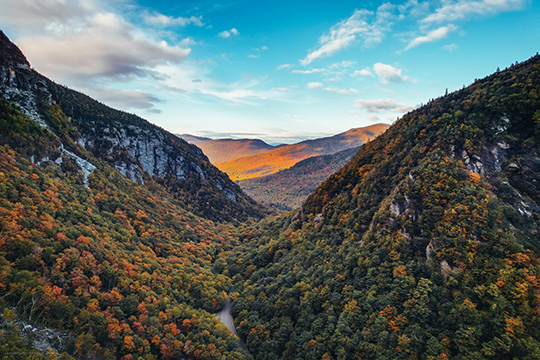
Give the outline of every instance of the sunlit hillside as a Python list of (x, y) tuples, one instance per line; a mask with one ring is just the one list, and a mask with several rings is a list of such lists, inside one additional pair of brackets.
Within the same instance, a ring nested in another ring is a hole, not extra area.
[(238, 180), (254, 178), (272, 174), (291, 167), (300, 161), (313, 156), (333, 154), (346, 149), (357, 147), (371, 140), (388, 128), (387, 124), (376, 124), (367, 127), (352, 129), (343, 133), (330, 137), (313, 140), (309, 140), (294, 144), (289, 145), (263, 153), (249, 156), (222, 163), (216, 165), (219, 169), (227, 173), (232, 180)]
[(269, 151), (278, 147), (270, 145), (259, 139), (213, 139), (185, 134), (183, 134), (178, 136), (180, 137), (189, 143), (193, 144), (202, 149), (205, 154), (213, 164), (216, 164), (233, 160), (239, 158)]

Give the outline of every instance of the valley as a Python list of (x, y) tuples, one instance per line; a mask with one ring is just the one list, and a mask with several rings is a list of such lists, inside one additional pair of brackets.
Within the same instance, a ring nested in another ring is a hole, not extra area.
[[(4, 33), (0, 34), (0, 357), (46, 359), (522, 359), (535, 359), (540, 353), (540, 58), (535, 56), (430, 101), (400, 117), (392, 126), (380, 124), (350, 130), (334, 136), (275, 148), (255, 140), (243, 141), (196, 139), (203, 150), (140, 117), (108, 107), (86, 95), (54, 82), (33, 69), (23, 53)], [(23, 327), (47, 329), (59, 339), (42, 348)], [(227, 327), (215, 316), (231, 313)], [(223, 147), (231, 145), (233, 150), (221, 155)], [(289, 212), (277, 214), (269, 205)]]

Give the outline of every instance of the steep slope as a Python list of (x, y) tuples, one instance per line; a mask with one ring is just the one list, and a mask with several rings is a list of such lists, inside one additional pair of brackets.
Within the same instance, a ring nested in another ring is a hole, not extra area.
[(256, 359), (536, 359), (540, 351), (540, 96), (540, 55), (527, 61), (492, 75), (461, 90), (438, 99), (404, 116), (382, 135), (364, 146), (347, 165), (323, 183), (294, 216), (285, 216), (266, 221), (244, 233), (246, 245), (228, 257), (228, 275), (233, 277), (238, 299), (233, 302), (236, 329)]
[(191, 144), (198, 146), (210, 160), (212, 164), (216, 164), (255, 154), (261, 153), (275, 149), (276, 147), (268, 144), (261, 140), (257, 139), (211, 139), (203, 137), (199, 137), (187, 134), (178, 135), (178, 136)]
[(250, 179), (241, 180), (237, 182), (246, 193), (254, 199), (262, 204), (282, 210), (291, 210), (300, 207), (309, 195), (316, 190), (318, 186), (332, 174), (341, 168), (352, 158), (359, 148), (353, 148), (330, 155), (324, 155), (311, 157), (297, 163), (292, 167), (267, 176)]
[[(213, 274), (217, 255), (239, 244), (235, 229), (230, 225), (217, 226), (211, 221), (200, 218), (184, 210), (184, 206), (162, 187), (154, 186), (150, 189), (126, 178), (104, 161), (88, 155), (88, 159), (97, 167), (86, 177), (73, 155), (59, 151), (60, 139), (34, 122), (5, 100), (0, 99), (0, 310), (2, 317), (0, 324), (0, 358), (51, 348), (81, 358), (113, 359), (125, 356), (157, 356), (166, 359), (176, 356), (193, 358), (199, 355), (250, 358), (248, 354), (236, 349), (237, 340), (213, 316), (225, 303), (230, 282), (229, 277)], [(34, 328), (31, 338), (37, 341), (32, 345), (19, 334)], [(42, 354), (44, 359), (54, 358), (54, 353)], [(41, 358), (36, 351), (35, 358)]]
[[(125, 134), (121, 141), (148, 141), (146, 137), (137, 137), (129, 132), (148, 131), (148, 136), (161, 136), (169, 155), (183, 156), (187, 178), (190, 166), (198, 166), (207, 178), (220, 173), (210, 167), (198, 150), (133, 116), (116, 112), (81, 95), (55, 85), (31, 71), (19, 50), (3, 41), (1, 54), (11, 53), (1, 62), (2, 96), (0, 100), (0, 357), (8, 359), (53, 359), (63, 352), (62, 360), (72, 355), (79, 359), (158, 358), (228, 358), (251, 359), (250, 355), (239, 348), (239, 341), (213, 316), (226, 302), (231, 279), (215, 272), (222, 266), (217, 256), (239, 245), (237, 230), (230, 224), (217, 224), (187, 211), (185, 199), (170, 192), (167, 184), (136, 167), (159, 172), (163, 168), (157, 163), (145, 164), (131, 157), (129, 143), (122, 147), (114, 142), (118, 133)], [(96, 139), (89, 136), (108, 120), (108, 137), (103, 143), (88, 144)], [(140, 175), (141, 182), (134, 181), (117, 169), (122, 160)], [(60, 106), (70, 103), (72, 108), (66, 111), (84, 119), (89, 129), (84, 128), (83, 121), (65, 116)], [(95, 120), (95, 109), (103, 111), (104, 120)], [(169, 158), (168, 166), (181, 166)], [(85, 143), (85, 148), (72, 139)]]
[(232, 180), (240, 180), (259, 177), (272, 174), (280, 170), (288, 168), (300, 161), (313, 156), (333, 154), (348, 149), (358, 147), (379, 135), (387, 129), (389, 125), (383, 124), (377, 124), (362, 128), (352, 129), (346, 132), (329, 137), (306, 141), (281, 147), (264, 153), (248, 156), (223, 163), (219, 163), (215, 166), (227, 173)]
[(198, 148), (159, 128), (136, 116), (112, 109), (80, 93), (58, 85), (31, 69), (23, 54), (4, 34), (0, 32), (0, 52), (4, 57), (0, 62), (0, 90), (5, 98), (19, 106), (23, 112), (44, 127), (58, 136), (61, 142), (59, 150), (62, 154), (70, 154), (87, 174), (91, 173), (96, 165), (86, 160), (89, 154), (106, 161), (124, 175), (134, 181), (141, 183), (151, 181), (161, 184), (174, 193), (190, 211), (213, 220), (222, 221), (246, 220), (250, 217), (261, 217), (266, 212), (245, 194), (223, 173), (213, 166)]

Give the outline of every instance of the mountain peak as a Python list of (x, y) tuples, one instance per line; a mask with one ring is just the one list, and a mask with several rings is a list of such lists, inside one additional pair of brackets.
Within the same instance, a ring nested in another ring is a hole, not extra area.
[(0, 66), (18, 66), (22, 65), (27, 67), (31, 67), (28, 61), (20, 49), (0, 30)]

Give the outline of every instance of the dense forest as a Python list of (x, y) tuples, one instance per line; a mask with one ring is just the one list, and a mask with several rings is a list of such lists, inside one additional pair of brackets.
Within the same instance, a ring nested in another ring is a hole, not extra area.
[[(329, 178), (296, 211), (255, 221), (269, 211), (251, 200), (191, 146), (139, 118), (113, 110), (47, 80), (29, 68), (22, 53), (0, 35), (0, 243), (0, 357), (7, 359), (420, 359), (538, 359), (540, 352), (540, 97), (540, 55), (496, 73), (406, 114), (381, 136), (363, 146), (347, 164)], [(214, 315), (230, 300), (236, 328), (247, 350)], [(148, 146), (161, 155), (147, 159), (137, 146)], [(117, 142), (125, 135), (135, 142)]]
[(318, 186), (332, 174), (338, 170), (348, 162), (354, 155), (358, 151), (359, 147), (338, 152), (334, 154), (328, 155), (314, 156), (301, 161), (290, 168), (282, 170), (276, 173), (261, 177), (236, 181), (246, 193), (257, 201), (265, 205), (284, 211), (289, 211), (300, 207), (307, 197), (316, 190)]
[[(157, 184), (151, 189), (130, 181), (104, 163), (90, 175), (86, 186), (75, 161), (63, 155), (60, 167), (51, 161), (36, 165), (24, 153), (53, 158), (58, 139), (2, 99), (0, 103), (0, 131), (4, 143), (0, 149), (0, 226), (2, 230), (0, 238), (0, 311), (4, 324), (15, 313), (29, 324), (37, 324), (58, 329), (66, 334), (61, 349), (79, 358), (95, 356), (101, 359), (122, 357), (130, 354), (152, 359), (152, 355), (167, 359), (177, 354), (201, 358), (250, 358), (239, 349), (236, 338), (211, 315), (223, 307), (230, 285), (230, 279), (213, 271), (218, 255), (238, 245), (237, 229), (227, 224), (216, 224), (198, 217), (183, 209), (180, 202)], [(0, 354), (20, 353), (28, 345), (18, 336), (16, 327), (10, 332), (0, 333)]]
[(320, 186), (296, 214), (266, 220), (243, 234), (243, 245), (228, 254), (225, 275), (232, 277), (239, 298), (233, 303), (237, 329), (255, 359), (537, 359), (540, 353), (540, 265), (538, 260), (540, 193), (540, 55), (476, 82), (469, 87), (435, 100), (403, 117), (380, 137), (362, 147), (352, 160)]

